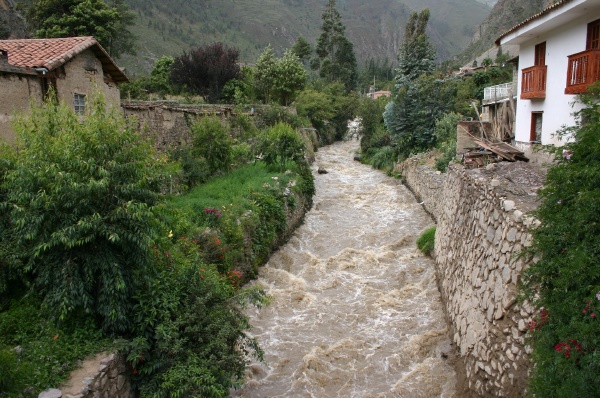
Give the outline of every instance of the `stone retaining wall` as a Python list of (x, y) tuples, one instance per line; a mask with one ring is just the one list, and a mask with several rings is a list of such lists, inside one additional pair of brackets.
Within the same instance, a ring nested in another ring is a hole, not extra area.
[(526, 304), (521, 307), (516, 301), (516, 290), (521, 271), (526, 267), (527, 262), (517, 257), (518, 253), (531, 244), (530, 228), (538, 222), (523, 214), (535, 205), (535, 192), (540, 180), (537, 175), (523, 179), (523, 187), (513, 183), (520, 174), (529, 172), (526, 163), (502, 163), (489, 167), (496, 170), (464, 170), (460, 165), (452, 165), (443, 177), (444, 181), (440, 190), (438, 178), (432, 176), (432, 171), (422, 166), (416, 166), (409, 162), (398, 167), (410, 188), (420, 196), (424, 204), (437, 220), (435, 251), (438, 285), (444, 302), (453, 340), (460, 362), (458, 370), (463, 379), (458, 392), (460, 396), (490, 397), (494, 396), (521, 397), (526, 393), (530, 351), (524, 339), (534, 310)]
[(107, 355), (100, 355), (95, 358), (84, 361), (82, 367), (72, 373), (70, 379), (59, 389), (49, 389), (39, 394), (38, 398), (134, 398), (137, 394), (132, 390), (129, 378), (131, 370), (126, 364), (124, 358), (114, 353)]
[(445, 175), (422, 164), (424, 159), (417, 155), (395, 166), (394, 171), (402, 176), (404, 182), (420, 202), (422, 202), (426, 209), (437, 222), (442, 209), (443, 201), (443, 188)]

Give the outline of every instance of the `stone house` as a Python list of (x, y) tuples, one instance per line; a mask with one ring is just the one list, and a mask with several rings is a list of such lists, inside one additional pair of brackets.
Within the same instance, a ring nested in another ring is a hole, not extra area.
[(590, 84), (600, 80), (600, 0), (561, 0), (512, 28), (496, 40), (497, 45), (518, 45), (520, 49), (518, 62), (516, 119), (514, 130), (514, 142), (516, 147), (528, 154), (536, 144), (559, 146), (563, 144), (555, 134), (564, 126), (574, 126), (576, 121), (572, 114), (581, 109), (582, 104), (577, 102), (575, 95), (586, 91)]
[(120, 106), (119, 83), (129, 81), (126, 76), (97, 41), (94, 37), (71, 37), (69, 38), (0, 40), (0, 139), (9, 142), (14, 141), (14, 133), (11, 127), (11, 121), (17, 113), (28, 111), (31, 100), (41, 102), (50, 88), (54, 88), (59, 100), (65, 102), (81, 115), (85, 112), (87, 95), (94, 90), (103, 92), (109, 105)]

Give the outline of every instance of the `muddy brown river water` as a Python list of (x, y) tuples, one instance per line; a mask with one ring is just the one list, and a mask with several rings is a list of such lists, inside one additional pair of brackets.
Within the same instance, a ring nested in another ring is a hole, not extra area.
[(318, 150), (316, 164), (327, 170), (329, 174), (315, 174), (316, 192), (313, 208), (307, 213), (304, 223), (284, 246), (277, 251), (260, 271), (258, 282), (275, 298), (267, 308), (249, 311), (252, 326), (251, 335), (257, 338), (265, 353), (265, 363), (251, 363), (244, 388), (231, 393), (237, 397), (411, 397), (451, 397), (455, 395), (456, 373), (443, 354), (450, 349), (450, 341), (435, 277), (434, 262), (417, 251), (415, 240), (419, 234), (434, 223), (400, 181), (352, 160), (358, 146), (357, 141), (344, 141)]

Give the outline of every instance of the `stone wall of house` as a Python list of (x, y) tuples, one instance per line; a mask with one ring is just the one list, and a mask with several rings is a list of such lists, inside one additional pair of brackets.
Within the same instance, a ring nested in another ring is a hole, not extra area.
[(100, 355), (94, 359), (90, 359), (84, 362), (81, 368), (72, 373), (70, 379), (59, 389), (49, 389), (39, 394), (38, 398), (134, 398), (136, 395), (130, 384), (129, 377), (131, 370), (127, 365), (123, 357), (114, 353), (106, 355)]
[(40, 80), (37, 76), (22, 74), (4, 73), (0, 71), (0, 83), (2, 99), (0, 102), (0, 141), (13, 143), (15, 139), (15, 135), (12, 126), (15, 117), (20, 113), (28, 112), (30, 108), (30, 98), (42, 100), (42, 88)]
[[(529, 350), (524, 339), (534, 310), (526, 304), (518, 305), (516, 298), (517, 284), (522, 270), (526, 267), (527, 261), (517, 256), (531, 241), (530, 229), (538, 222), (525, 214), (537, 206), (536, 190), (543, 184), (544, 176), (531, 166), (521, 162), (491, 164), (488, 169), (466, 170), (459, 165), (452, 165), (444, 176), (441, 190), (438, 177), (432, 182), (432, 172), (421, 166), (407, 165), (399, 166), (407, 183), (436, 217), (437, 223), (435, 247), (436, 269), (439, 287), (445, 307), (453, 341), (459, 358), (458, 370), (462, 380), (459, 390), (461, 396), (488, 397), (497, 396), (516, 397), (525, 396), (529, 366)], [(425, 200), (429, 195), (433, 200)]]
[(56, 80), (55, 80), (57, 96), (60, 101), (67, 103), (72, 109), (74, 105), (74, 94), (80, 94), (88, 97), (92, 92), (99, 91), (104, 95), (107, 105), (117, 107), (120, 105), (120, 92), (116, 83), (112, 81), (110, 77), (104, 74), (102, 64), (91, 49), (87, 49), (79, 54), (71, 60), (55, 70)]

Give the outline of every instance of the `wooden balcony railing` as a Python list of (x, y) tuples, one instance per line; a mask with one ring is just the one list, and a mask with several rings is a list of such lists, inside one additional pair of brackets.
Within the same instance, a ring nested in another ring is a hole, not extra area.
[(588, 86), (597, 81), (600, 80), (600, 49), (593, 49), (568, 56), (567, 84), (565, 90), (565, 94), (578, 94), (584, 92), (588, 89)]
[(522, 70), (521, 99), (532, 99), (545, 98), (546, 94), (546, 84), (547, 66), (542, 65), (530, 67)]

